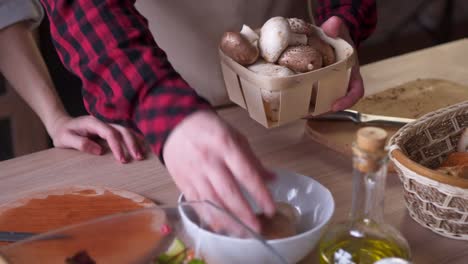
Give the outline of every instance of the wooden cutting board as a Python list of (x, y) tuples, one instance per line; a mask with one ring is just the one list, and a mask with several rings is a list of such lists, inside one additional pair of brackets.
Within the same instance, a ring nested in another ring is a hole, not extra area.
[(75, 224), (112, 214), (156, 206), (153, 202), (137, 194), (131, 192), (102, 187), (88, 186), (76, 186), (50, 190), (28, 196), (6, 204), (0, 205), (0, 231), (7, 231), (42, 233)]
[[(352, 109), (365, 113), (417, 119), (425, 114), (447, 106), (468, 100), (468, 86), (461, 85), (447, 80), (431, 79), (419, 79), (383, 91), (379, 93), (366, 97), (356, 104)], [(357, 130), (364, 126), (344, 121), (316, 121), (308, 120), (306, 131), (313, 139), (331, 148), (336, 151), (347, 155), (351, 155), (351, 145), (354, 140)], [(400, 127), (396, 126), (384, 126), (391, 136), (396, 133)]]

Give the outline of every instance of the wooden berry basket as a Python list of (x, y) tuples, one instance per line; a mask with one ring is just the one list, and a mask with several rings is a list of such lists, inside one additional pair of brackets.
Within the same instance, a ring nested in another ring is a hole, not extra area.
[(468, 127), (468, 101), (445, 108), (426, 115), (416, 121), (405, 126), (396, 133), (390, 141), (390, 156), (404, 186), (405, 201), (411, 217), (420, 224), (441, 235), (446, 237), (463, 240), (468, 240), (468, 179), (451, 177), (434, 170), (447, 158), (448, 154), (455, 151), (459, 139), (464, 128)]
[[(279, 126), (299, 119), (309, 115), (318, 115), (330, 111), (332, 105), (335, 100), (345, 95), (347, 91), (351, 67), (353, 66), (355, 61), (354, 57), (355, 52), (352, 46), (342, 39), (333, 39), (325, 35), (323, 31), (319, 28), (314, 26), (318, 35), (335, 49), (337, 62), (331, 65), (310, 72), (284, 77), (271, 77), (258, 74), (253, 72), (236, 62), (219, 50), (222, 71), (228, 95), (230, 100), (247, 110), (251, 118), (268, 128)], [(272, 93), (278, 93), (279, 97), (278, 120), (273, 121), (268, 118), (268, 114), (269, 108), (262, 97), (261, 88)]]

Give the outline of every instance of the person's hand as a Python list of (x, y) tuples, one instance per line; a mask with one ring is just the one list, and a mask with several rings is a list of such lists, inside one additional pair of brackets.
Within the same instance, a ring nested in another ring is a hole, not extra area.
[[(356, 55), (356, 65), (352, 68), (351, 73), (349, 85), (347, 95), (339, 99), (333, 104), (332, 109), (334, 112), (346, 109), (354, 105), (359, 99), (363, 97), (364, 93), (364, 88), (362, 76), (361, 76), (359, 67), (359, 63)], [(351, 38), (347, 27), (344, 23), (341, 18), (334, 16), (323, 23), (321, 27), (327, 35), (333, 38), (337, 38), (338, 37), (344, 39), (354, 47), (355, 46)]]
[(129, 155), (136, 160), (140, 160), (144, 159), (144, 150), (137, 136), (129, 129), (119, 125), (112, 124), (110, 125), (102, 122), (92, 116), (85, 116), (72, 118), (66, 114), (55, 120), (52, 127), (48, 130), (55, 147), (64, 148), (70, 148), (96, 155), (100, 155), (104, 152), (104, 148), (97, 141), (93, 139), (96, 136), (106, 141), (116, 160), (122, 163), (129, 162)]
[[(242, 135), (227, 124), (214, 113), (210, 111), (199, 111), (189, 116), (174, 129), (166, 141), (163, 151), (163, 156), (168, 170), (178, 187), (189, 201), (210, 201), (234, 214), (244, 223), (255, 231), (260, 231), (260, 225), (256, 216), (241, 192), (240, 185), (250, 194), (257, 204), (266, 214), (271, 216), (275, 210), (274, 202), (266, 186), (266, 181), (271, 180), (274, 176), (265, 169), (250, 148), (248, 142)], [(204, 210), (201, 217), (217, 232), (227, 231), (234, 235), (242, 235), (236, 226), (223, 215), (215, 210)]]

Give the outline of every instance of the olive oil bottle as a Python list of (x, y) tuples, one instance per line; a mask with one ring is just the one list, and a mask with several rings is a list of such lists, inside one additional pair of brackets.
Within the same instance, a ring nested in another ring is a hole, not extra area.
[(372, 127), (368, 127), (358, 130), (357, 138), (353, 145), (353, 190), (351, 214), (348, 222), (331, 227), (324, 235), (319, 244), (319, 258), (321, 264), (372, 264), (380, 260), (390, 258), (397, 258), (409, 261), (411, 257), (410, 250), (407, 242), (397, 229), (383, 222), (383, 210), (385, 186), (387, 171), (387, 154), (385, 147), (387, 132), (383, 129)]

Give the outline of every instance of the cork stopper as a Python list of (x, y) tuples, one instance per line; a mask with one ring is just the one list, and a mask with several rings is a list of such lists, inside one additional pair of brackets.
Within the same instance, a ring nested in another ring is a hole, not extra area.
[(378, 153), (384, 150), (388, 135), (388, 133), (383, 129), (375, 127), (366, 127), (359, 129), (357, 133), (357, 137), (356, 141), (357, 147), (366, 152), (371, 153)]
[(356, 159), (354, 163), (354, 167), (360, 171), (366, 173), (372, 172), (376, 172), (382, 165), (379, 161), (386, 155), (385, 148), (386, 143), (388, 136), (387, 132), (383, 129), (374, 127), (366, 127), (358, 130), (357, 135), (355, 147), (353, 147), (353, 151), (355, 156), (359, 157), (359, 159)]

